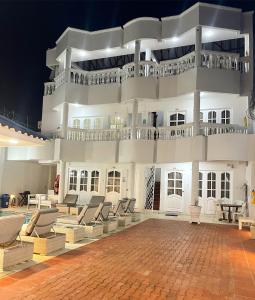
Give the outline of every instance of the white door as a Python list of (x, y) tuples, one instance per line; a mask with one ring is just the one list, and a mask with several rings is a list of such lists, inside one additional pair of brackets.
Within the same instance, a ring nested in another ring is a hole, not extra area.
[(207, 185), (205, 207), (205, 213), (208, 214), (215, 214), (215, 209), (216, 191), (216, 173), (214, 172), (209, 172), (207, 175)]
[(182, 211), (183, 203), (183, 173), (178, 171), (172, 171), (167, 173), (167, 192), (166, 207), (165, 205), (166, 210), (173, 211)]
[(121, 197), (121, 172), (118, 170), (109, 170), (107, 171), (106, 186), (106, 199), (114, 204), (116, 204)]

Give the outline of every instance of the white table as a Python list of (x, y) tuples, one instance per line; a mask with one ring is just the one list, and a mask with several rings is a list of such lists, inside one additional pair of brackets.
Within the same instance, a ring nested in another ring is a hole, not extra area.
[(51, 200), (48, 200), (47, 194), (32, 194), (28, 195), (28, 200), (27, 209), (29, 209), (29, 206), (32, 204), (36, 205), (39, 210), (41, 208), (41, 206), (45, 206), (51, 208), (52, 204)]

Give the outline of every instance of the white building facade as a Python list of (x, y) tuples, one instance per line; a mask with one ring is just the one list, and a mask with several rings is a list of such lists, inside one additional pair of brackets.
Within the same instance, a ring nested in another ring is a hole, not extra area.
[[(92, 32), (69, 28), (57, 40), (56, 47), (47, 51), (47, 66), (51, 68), (54, 80), (46, 83), (43, 100), (42, 133), (53, 138), (43, 146), (33, 151), (28, 147), (8, 149), (7, 160), (32, 160), (49, 167), (48, 189), (56, 176), (60, 175), (59, 202), (66, 193), (79, 194), (79, 203), (86, 203), (93, 194), (105, 195), (108, 200), (114, 202), (123, 197), (136, 197), (138, 209), (171, 210), (187, 213), (189, 205), (199, 199), (204, 214), (214, 213), (213, 199), (221, 199), (232, 202), (244, 199), (244, 184), (248, 184), (249, 191), (255, 187), (255, 136), (249, 108), (253, 100), (253, 12), (243, 12), (239, 9), (202, 3), (198, 3), (179, 15), (160, 19), (146, 17), (133, 20), (121, 27)], [(221, 50), (207, 49), (221, 44)]]

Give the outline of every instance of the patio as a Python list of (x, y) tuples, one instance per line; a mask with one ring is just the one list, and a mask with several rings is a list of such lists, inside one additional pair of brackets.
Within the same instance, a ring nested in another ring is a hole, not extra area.
[(158, 219), (150, 219), (125, 230), (43, 262), (23, 271), (10, 275), (0, 280), (0, 299), (7, 299), (146, 299), (238, 299), (242, 300), (255, 299), (255, 241), (250, 239), (250, 234), (248, 230), (239, 231), (235, 225), (224, 225), (204, 223), (200, 225), (190, 225), (189, 222)]

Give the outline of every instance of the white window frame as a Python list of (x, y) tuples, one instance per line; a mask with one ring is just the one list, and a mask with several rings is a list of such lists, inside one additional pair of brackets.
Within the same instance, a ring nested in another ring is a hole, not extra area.
[[(91, 169), (84, 167), (72, 167), (68, 169), (67, 191), (70, 192), (83, 193), (81, 192), (91, 193), (89, 192), (95, 193), (93, 192), (98, 193), (100, 190), (101, 172), (99, 169), (93, 168), (95, 169)], [(70, 177), (71, 172), (76, 172), (76, 183), (72, 184), (73, 185), (77, 184), (76, 185), (75, 189), (70, 189), (70, 187), (71, 175)], [(82, 175), (81, 175), (83, 171), (87, 173), (86, 179), (83, 183), (82, 181)], [(98, 172), (99, 176), (97, 177), (92, 177), (92, 172)], [(97, 179), (98, 179), (97, 184), (92, 184), (92, 178)], [(92, 185), (97, 186), (97, 190), (92, 189)]]
[[(206, 182), (207, 182), (206, 187), (206, 194), (207, 198), (216, 198), (217, 196), (217, 176), (216, 172), (212, 171), (207, 173)], [(211, 174), (211, 179), (209, 179), (209, 175)], [(208, 183), (210, 183), (210, 187), (208, 187)], [(215, 179), (213, 179), (213, 174), (215, 177)], [(213, 182), (215, 187), (213, 189)], [(210, 196), (209, 194), (210, 192)]]
[[(182, 125), (186, 123), (186, 113), (183, 111), (176, 111), (174, 112), (170, 112), (168, 115), (168, 126), (172, 127), (175, 126)], [(172, 115), (177, 115), (177, 116), (176, 120), (172, 121), (170, 120), (171, 116), (174, 116)], [(178, 118), (179, 115), (184, 115), (184, 120), (179, 120), (179, 116)], [(175, 122), (176, 124), (177, 125), (171, 125), (171, 122)], [(183, 124), (177, 124), (178, 123), (182, 122), (181, 123)]]
[[(220, 175), (220, 198), (222, 199), (226, 199), (230, 200), (231, 196), (231, 174), (228, 172), (221, 172)], [(227, 179), (227, 176), (229, 176), (229, 179)], [(222, 177), (226, 176), (225, 177), (225, 178)]]
[[(107, 176), (106, 189), (107, 193), (111, 193), (114, 192), (120, 194), (121, 192), (121, 171), (117, 170), (108, 170), (107, 172)], [(113, 172), (113, 176), (109, 177), (109, 175), (112, 171)], [(119, 173), (120, 176), (118, 177), (116, 177), (116, 173)], [(109, 179), (113, 180), (112, 181), (112, 183), (109, 183)], [(119, 191), (116, 191), (116, 187), (118, 189), (119, 187)], [(119, 181), (119, 184), (115, 183)], [(112, 190), (108, 190), (111, 188), (112, 188)]]
[[(178, 171), (169, 171), (171, 172), (167, 172), (167, 196), (177, 196), (182, 197), (183, 195), (183, 173)], [(181, 186), (177, 186), (177, 180), (179, 183), (179, 181), (181, 182)], [(180, 173), (181, 177), (182, 178), (177, 178), (177, 173), (179, 175)], [(173, 174), (173, 178), (170, 177), (168, 176), (172, 174)], [(173, 182), (173, 185), (172, 185), (168, 183)], [(179, 191), (180, 193), (177, 192)]]

